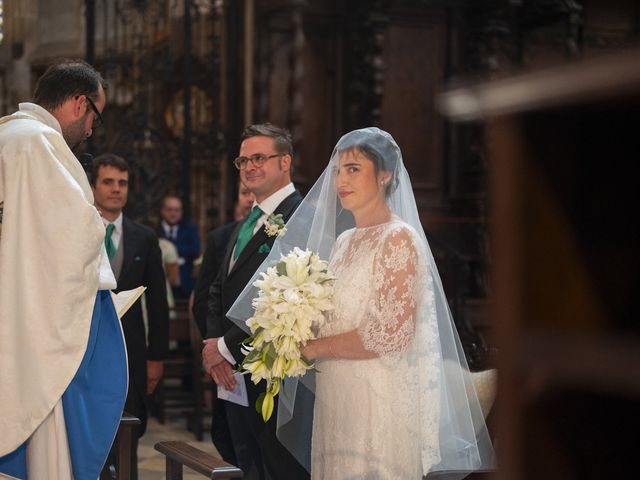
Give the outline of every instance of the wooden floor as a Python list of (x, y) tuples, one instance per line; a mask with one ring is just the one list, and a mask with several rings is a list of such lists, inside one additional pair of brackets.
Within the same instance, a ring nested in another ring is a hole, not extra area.
[[(220, 456), (211, 442), (208, 427), (202, 442), (196, 441), (194, 435), (186, 429), (186, 418), (179, 416), (173, 416), (168, 418), (163, 426), (153, 417), (149, 419), (147, 430), (145, 434), (140, 440), (138, 451), (139, 480), (165, 480), (165, 465), (164, 456), (158, 452), (153, 447), (157, 442), (167, 440), (183, 440), (196, 447), (217, 456)], [(202, 480), (204, 477), (185, 467), (183, 480)]]

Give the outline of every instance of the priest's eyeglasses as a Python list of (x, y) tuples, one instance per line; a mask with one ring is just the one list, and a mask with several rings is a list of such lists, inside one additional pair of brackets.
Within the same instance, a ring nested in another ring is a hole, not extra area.
[(104, 123), (103, 118), (92, 99), (88, 96), (85, 96), (85, 97), (94, 113), (95, 113), (95, 117), (92, 126), (93, 131), (97, 128), (101, 127)]
[(255, 154), (248, 157), (239, 157), (234, 160), (233, 163), (238, 170), (246, 169), (248, 162), (251, 161), (255, 167), (259, 168), (269, 159), (276, 157), (281, 157), (287, 155), (287, 153), (278, 153), (270, 155), (260, 154)]

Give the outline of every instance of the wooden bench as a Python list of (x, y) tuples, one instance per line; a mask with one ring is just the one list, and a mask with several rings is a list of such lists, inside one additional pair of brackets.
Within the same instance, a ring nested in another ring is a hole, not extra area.
[[(123, 412), (114, 442), (114, 446), (116, 450), (116, 480), (129, 480), (131, 469), (131, 454), (132, 432), (134, 427), (140, 425), (141, 421), (137, 418), (125, 412)], [(100, 475), (100, 480), (111, 480), (114, 478), (109, 469), (109, 465), (106, 463)]]
[(242, 470), (182, 441), (164, 441), (156, 444), (154, 448), (166, 456), (166, 480), (183, 480), (183, 466), (186, 466), (210, 479), (230, 479), (243, 478), (243, 474)]

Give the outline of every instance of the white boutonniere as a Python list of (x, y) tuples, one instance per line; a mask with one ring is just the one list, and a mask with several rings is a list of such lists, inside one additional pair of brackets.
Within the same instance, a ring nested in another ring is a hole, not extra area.
[(266, 220), (265, 225), (265, 233), (270, 237), (277, 236), (282, 236), (286, 233), (287, 229), (286, 229), (282, 214), (270, 214)]

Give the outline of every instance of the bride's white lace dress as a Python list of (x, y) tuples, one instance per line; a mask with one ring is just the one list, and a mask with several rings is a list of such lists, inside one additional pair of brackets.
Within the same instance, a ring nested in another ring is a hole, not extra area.
[[(436, 346), (437, 334), (431, 280), (416, 232), (396, 217), (388, 223), (346, 231), (337, 239), (330, 261), (331, 271), (336, 275), (334, 300), (335, 310), (318, 333), (321, 338), (357, 329), (366, 349), (379, 354), (377, 358), (365, 360), (342, 360), (330, 359), (318, 362), (312, 445), (312, 478), (320, 479), (420, 479), (429, 466), (439, 462), (438, 437), (439, 397)], [(427, 386), (419, 391), (416, 375), (419, 368), (432, 374)], [(416, 312), (427, 316), (427, 321), (417, 322)]]

